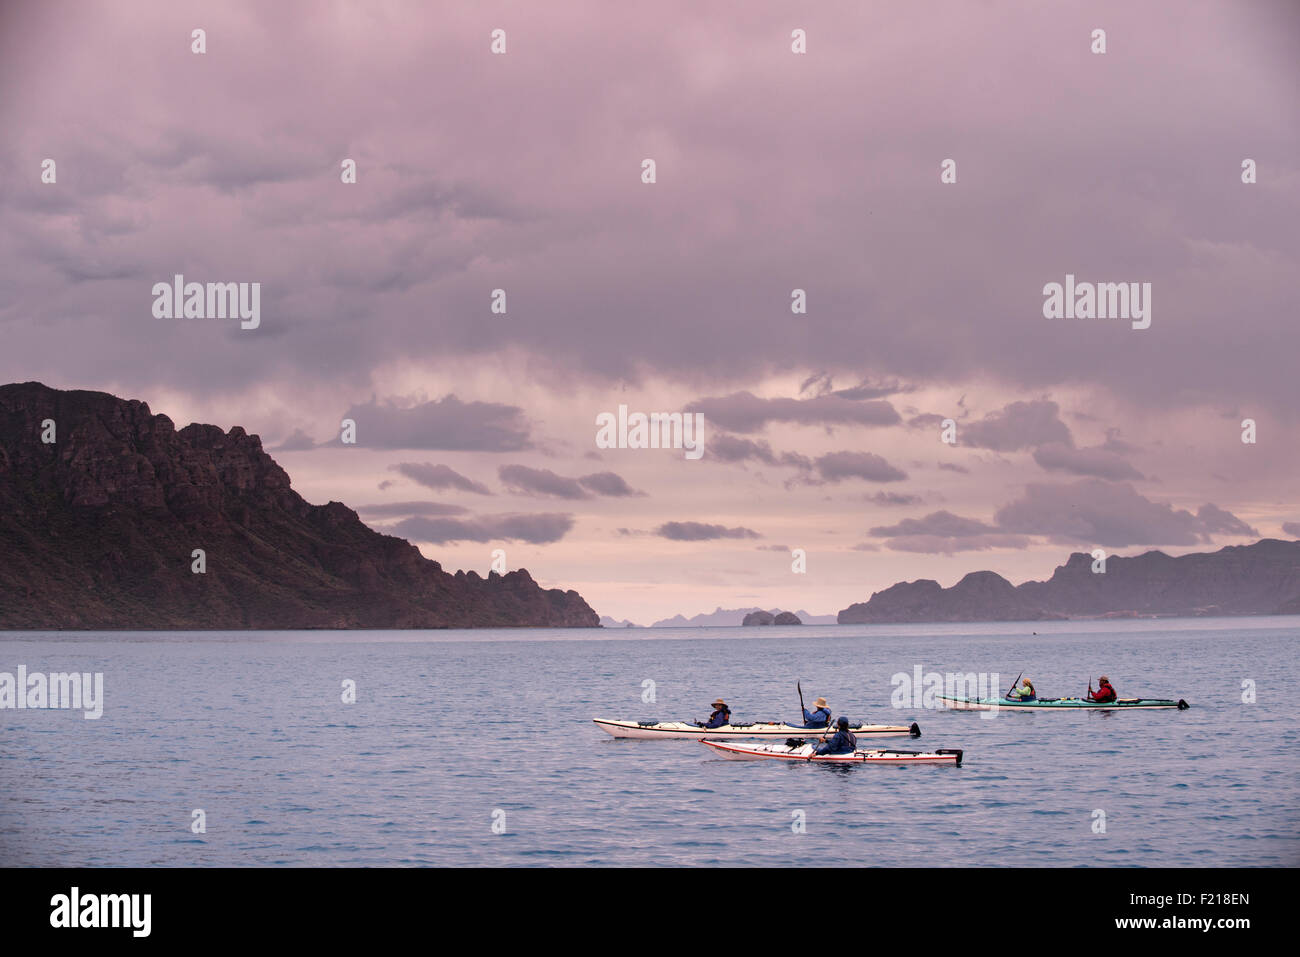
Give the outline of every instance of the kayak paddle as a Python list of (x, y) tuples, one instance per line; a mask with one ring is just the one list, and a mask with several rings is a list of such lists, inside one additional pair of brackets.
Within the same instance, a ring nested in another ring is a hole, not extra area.
[[(1023, 671), (1013, 682), (1011, 690), (1015, 689), (1021, 677), (1023, 676)], [(1010, 698), (1012, 692), (1008, 691), (1004, 697)]]
[[(801, 709), (801, 717), (806, 713), (806, 709), (804, 705), (804, 699), (802, 698), (801, 685), (800, 681), (797, 678), (797, 689), (799, 697)], [(806, 716), (801, 719), (807, 721)]]

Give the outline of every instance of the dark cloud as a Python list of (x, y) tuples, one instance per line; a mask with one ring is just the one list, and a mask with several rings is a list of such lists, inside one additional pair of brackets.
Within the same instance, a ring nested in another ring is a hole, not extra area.
[(983, 419), (962, 425), (958, 433), (958, 444), (1004, 452), (1023, 450), (1050, 443), (1074, 444), (1070, 430), (1060, 418), (1058, 404), (1050, 400), (1015, 401), (1002, 409), (986, 415)]
[[(539, 8), (516, 11), (518, 71), (494, 70), (467, 53), (465, 31), (445, 28), (436, 4), (355, 19), (323, 18), (273, 58), (263, 55), (264, 38), (284, 36), (311, 7), (293, 3), (212, 6), (210, 55), (193, 57), (168, 16), (119, 17), (105, 4), (81, 10), (72, 30), (60, 4), (9, 3), (0, 37), (4, 89), (24, 92), (0, 98), (1, 168), (15, 171), (52, 152), (61, 161), (58, 187), (10, 175), (0, 201), (5, 337), (0, 380), (63, 375), (61, 384), (235, 392), (272, 381), (287, 389), (327, 377), (353, 395), (394, 363), (493, 363), (509, 346), (536, 368), (590, 384), (646, 375), (750, 389), (770, 372), (808, 370), (866, 378), (869, 384), (822, 398), (846, 402), (883, 392), (876, 379), (945, 384), (984, 379), (1030, 394), (1068, 382), (1150, 410), (1185, 407), (1190, 381), (1205, 400), (1288, 411), (1294, 402), (1292, 284), (1297, 262), (1296, 204), (1285, 175), (1227, 191), (1223, 157), (1203, 148), (1208, 128), (1262, 156), (1295, 156), (1297, 117), (1284, 108), (1294, 80), (1294, 3), (1267, 4), (1245, 17), (1230, 3), (1209, 4), (1167, 45), (1159, 8), (1120, 4), (1112, 30), (1151, 40), (1145, 56), (1103, 73), (1092, 69), (1069, 8), (1009, 0), (1007, 27), (976, 45), (949, 42), (987, 26), (983, 7), (951, 2), (937, 20), (906, 5), (817, 8), (804, 25), (826, 42), (798, 73), (783, 68), (779, 46), (755, 47), (754, 36), (788, 35), (788, 4), (752, 3), (750, 30), (736, 30), (722, 6), (693, 11), (695, 30), (635, 6), (608, 22), (599, 3), (574, 0), (574, 16), (556, 21)], [(266, 284), (265, 323), (255, 338), (146, 321), (137, 276), (168, 276), (176, 265)], [(1158, 300), (1149, 332), (1041, 318), (1042, 284), (1063, 279), (1066, 263), (1087, 280), (1150, 279)], [(1026, 177), (1010, 163), (979, 162), (934, 230), (935, 157), (959, 128), (968, 157), (1030, 156), (1053, 176)], [(610, 143), (645, 142), (646, 130), (662, 131), (661, 184), (644, 190), (610, 153)], [(1168, 172), (1157, 181), (1111, 160), (1154, 115), (1161, 120), (1145, 161)], [(1249, 350), (1223, 349), (1221, 325), (1225, 315), (1251, 315)], [(510, 288), (511, 319), (483, 322), (488, 281)], [(512, 143), (528, 143), (532, 176), (520, 177), (518, 152), (502, 148), (498, 118), (509, 104)], [(76, 349), (47, 350), (50, 327), (76, 319)], [(787, 306), (793, 281), (809, 289), (809, 314), (792, 317)], [(855, 37), (896, 37), (871, 57), (853, 57)], [(340, 157), (359, 160), (358, 185), (338, 183)], [(585, 51), (581, 58), (529, 60), (561, 45)], [(437, 87), (411, 82), (431, 61), (442, 65)], [(1044, 139), (1044, 115), (1077, 119)], [(1237, 96), (1221, 97), (1221, 76), (1232, 75)], [(813, 222), (817, 231), (792, 238), (792, 224)], [(951, 77), (970, 75), (982, 83), (955, 89)], [(903, 90), (889, 83), (904, 71), (916, 81)], [(712, 37), (705, 65), (698, 36)]]
[(873, 453), (842, 451), (827, 454), (817, 458), (814, 463), (818, 473), (825, 482), (837, 482), (854, 478), (874, 482), (886, 482), (899, 481), (907, 478), (906, 473), (889, 464), (884, 458)]
[(484, 495), (492, 494), (487, 487), (464, 476), (444, 464), (422, 463), (400, 463), (388, 466), (391, 471), (396, 471), (415, 482), (429, 488), (437, 490), (450, 488), (472, 493)]
[(385, 518), (401, 516), (438, 516), (466, 514), (469, 510), (465, 507), (451, 504), (413, 501), (409, 502), (377, 503), (356, 506), (357, 513), (364, 517)]
[(585, 488), (598, 495), (610, 497), (621, 497), (644, 496), (645, 493), (631, 488), (623, 478), (614, 472), (600, 472), (583, 476), (578, 479), (579, 483)]
[(686, 411), (703, 413), (706, 421), (716, 427), (742, 433), (759, 431), (771, 422), (829, 426), (841, 425), (887, 426), (902, 421), (891, 404), (884, 401), (860, 401), (833, 394), (828, 394), (805, 400), (786, 398), (760, 398), (746, 390), (726, 396), (700, 399), (690, 404)]
[(729, 528), (721, 525), (687, 521), (664, 523), (655, 530), (655, 534), (667, 539), (677, 541), (697, 541), (744, 538), (761, 538), (758, 533), (750, 529), (742, 527)]
[(806, 470), (812, 468), (812, 460), (801, 454), (791, 452), (775, 453), (768, 442), (761, 440), (751, 440), (723, 432), (712, 436), (708, 443), (708, 455), (725, 462), (735, 462), (751, 460), (774, 466), (788, 466)]
[(1300, 539), (1300, 522), (1284, 522), (1281, 527), (1284, 533), (1293, 537), (1293, 538)]
[(530, 448), (529, 429), (520, 408), (499, 403), (478, 401), (464, 402), (452, 394), (441, 399), (405, 406), (389, 401), (371, 400), (368, 404), (351, 406), (342, 416), (357, 422), (357, 445), (366, 448), (507, 452)]
[(1022, 549), (1032, 543), (1029, 537), (999, 533), (980, 535), (948, 537), (933, 535), (900, 536), (889, 539), (886, 546), (892, 551), (931, 554), (951, 554), (964, 551), (980, 551), (1000, 548), (1011, 549)]
[(953, 417), (934, 413), (922, 413), (909, 418), (906, 422), (907, 429), (916, 430), (934, 429), (937, 433), (942, 427), (942, 423), (947, 419)]
[(981, 521), (961, 517), (942, 509), (920, 518), (905, 518), (895, 525), (874, 527), (870, 531), (871, 535), (879, 537), (896, 537), (908, 535), (936, 535), (944, 537), (975, 536), (999, 531)]
[(1114, 452), (1104, 447), (1078, 448), (1062, 443), (1050, 443), (1034, 449), (1033, 456), (1035, 462), (1046, 470), (1065, 472), (1072, 474), (1113, 480), (1142, 479), (1142, 475), (1131, 465)]
[(949, 471), (961, 474), (970, 474), (970, 469), (957, 463), (945, 462), (937, 462), (937, 468), (941, 470)]
[(461, 541), (479, 542), (520, 541), (531, 544), (548, 544), (561, 540), (575, 524), (572, 515), (558, 513), (484, 515), (464, 519), (412, 517), (383, 530), (413, 541), (440, 544)]
[(522, 465), (506, 465), (498, 468), (498, 475), (503, 484), (513, 493), (555, 497), (567, 499), (582, 499), (590, 497), (577, 479), (560, 476), (551, 470), (530, 468)]
[(906, 518), (891, 526), (878, 526), (870, 530), (871, 535), (887, 539), (887, 548), (896, 551), (935, 554), (951, 554), (962, 551), (979, 551), (997, 548), (1023, 548), (1030, 544), (1030, 539), (1022, 535), (1009, 534), (984, 522), (956, 515), (944, 509), (919, 518)]
[(1106, 429), (1106, 438), (1101, 447), (1104, 450), (1118, 454), (1130, 454), (1139, 451), (1139, 447), (1132, 444), (1122, 439), (1118, 428), (1111, 427)]
[(885, 491), (880, 491), (864, 498), (878, 505), (889, 506), (907, 506), (919, 504), (923, 501), (921, 496), (908, 493), (900, 493)]
[(1197, 517), (1207, 536), (1214, 535), (1221, 535), (1241, 537), (1259, 537), (1260, 532), (1231, 513), (1218, 507), (1210, 502), (1201, 506), (1197, 512)]
[(498, 468), (499, 477), (512, 493), (556, 497), (570, 500), (590, 498), (594, 495), (610, 497), (626, 497), (641, 496), (645, 494), (630, 487), (620, 475), (609, 471), (589, 474), (576, 478), (562, 476), (550, 470), (533, 468), (521, 465), (509, 465)]
[(267, 451), (303, 451), (312, 449), (316, 447), (316, 442), (308, 435), (300, 429), (296, 429), (278, 445)]
[(1051, 542), (1061, 544), (1090, 544), (1118, 547), (1137, 545), (1187, 546), (1210, 542), (1212, 534), (1243, 534), (1229, 529), (1248, 528), (1231, 514), (1212, 506), (1203, 506), (1198, 515), (1147, 499), (1127, 483), (1111, 483), (1096, 479), (1083, 479), (1068, 485), (1031, 484), (1026, 487), (1023, 497), (1000, 508), (995, 515), (995, 524), (1004, 531), (1045, 537)]
[(895, 381), (893, 382), (883, 382), (875, 384), (865, 383), (852, 387), (831, 391), (831, 395), (851, 400), (863, 400), (881, 398), (891, 395), (912, 391), (912, 387), (907, 387)]

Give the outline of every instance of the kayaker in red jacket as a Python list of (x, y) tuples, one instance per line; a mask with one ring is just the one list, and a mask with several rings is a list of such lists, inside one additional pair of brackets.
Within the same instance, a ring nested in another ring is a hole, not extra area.
[(1108, 677), (1103, 675), (1099, 679), (1099, 688), (1094, 692), (1090, 685), (1089, 689), (1088, 700), (1096, 702), (1107, 703), (1114, 702), (1117, 698), (1117, 692), (1110, 683)]

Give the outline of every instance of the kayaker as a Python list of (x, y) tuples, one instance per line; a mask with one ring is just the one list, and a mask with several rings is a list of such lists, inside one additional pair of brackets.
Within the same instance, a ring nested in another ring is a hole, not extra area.
[(711, 704), (714, 709), (707, 722), (701, 726), (711, 729), (721, 727), (730, 724), (731, 714), (730, 709), (722, 698), (718, 698)]
[(1021, 687), (1012, 689), (1009, 693), (1008, 697), (1013, 700), (1028, 701), (1036, 700), (1036, 695), (1034, 687), (1028, 677), (1022, 679), (1021, 683)]
[(856, 737), (848, 730), (849, 722), (847, 717), (842, 716), (837, 719), (837, 732), (828, 739), (824, 735), (822, 739), (823, 743), (816, 748), (814, 754), (819, 755), (851, 753), (856, 749)]
[(1088, 700), (1105, 703), (1114, 702), (1117, 698), (1117, 692), (1110, 683), (1108, 677), (1102, 675), (1099, 679), (1099, 685), (1095, 693), (1089, 685)]
[(815, 707), (813, 711), (803, 708), (804, 722), (803, 727), (808, 729), (821, 728), (826, 728), (830, 726), (832, 714), (827, 705), (825, 697), (818, 697), (814, 703)]

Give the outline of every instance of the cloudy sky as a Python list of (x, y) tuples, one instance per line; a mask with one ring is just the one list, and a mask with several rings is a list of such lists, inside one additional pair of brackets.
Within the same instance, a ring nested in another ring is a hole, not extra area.
[[(0, 18), (0, 380), (113, 391), (173, 417), (256, 431), (309, 502), (343, 501), (451, 568), (488, 569), (494, 547), (546, 585), (577, 588), (600, 613), (636, 621), (748, 604), (832, 613), (898, 580), (927, 577), (949, 586), (967, 570), (990, 568), (1016, 581), (1045, 577), (1072, 551), (1190, 551), (1300, 534), (1296, 283), (1300, 267), (1300, 7), (1290, 2), (760, 2), (165, 3), (2, 3)], [(152, 286), (179, 273), (194, 282), (261, 282), (261, 324), (154, 318)], [(1071, 274), (1082, 281), (1151, 283), (1151, 328), (1111, 319), (1044, 319), (1044, 287)], [(596, 417), (623, 404), (633, 411), (703, 413), (705, 453), (596, 447)], [(357, 422), (356, 446), (339, 442), (343, 418)], [(807, 574), (790, 571), (793, 548), (807, 551)], [(806, 290), (807, 313), (791, 312), (793, 289)], [(492, 290), (506, 290), (506, 314), (492, 312)], [(356, 183), (341, 182), (343, 160), (356, 160)], [(805, 30), (807, 53), (791, 52), (793, 30)], [(1257, 442), (1242, 443), (1243, 419), (1256, 421)], [(956, 423), (956, 444), (941, 441), (943, 419)], [(656, 183), (642, 182), (642, 160), (655, 160)], [(202, 28), (207, 52), (192, 53), (192, 30)], [(41, 182), (43, 160), (55, 160), (56, 182)]]

